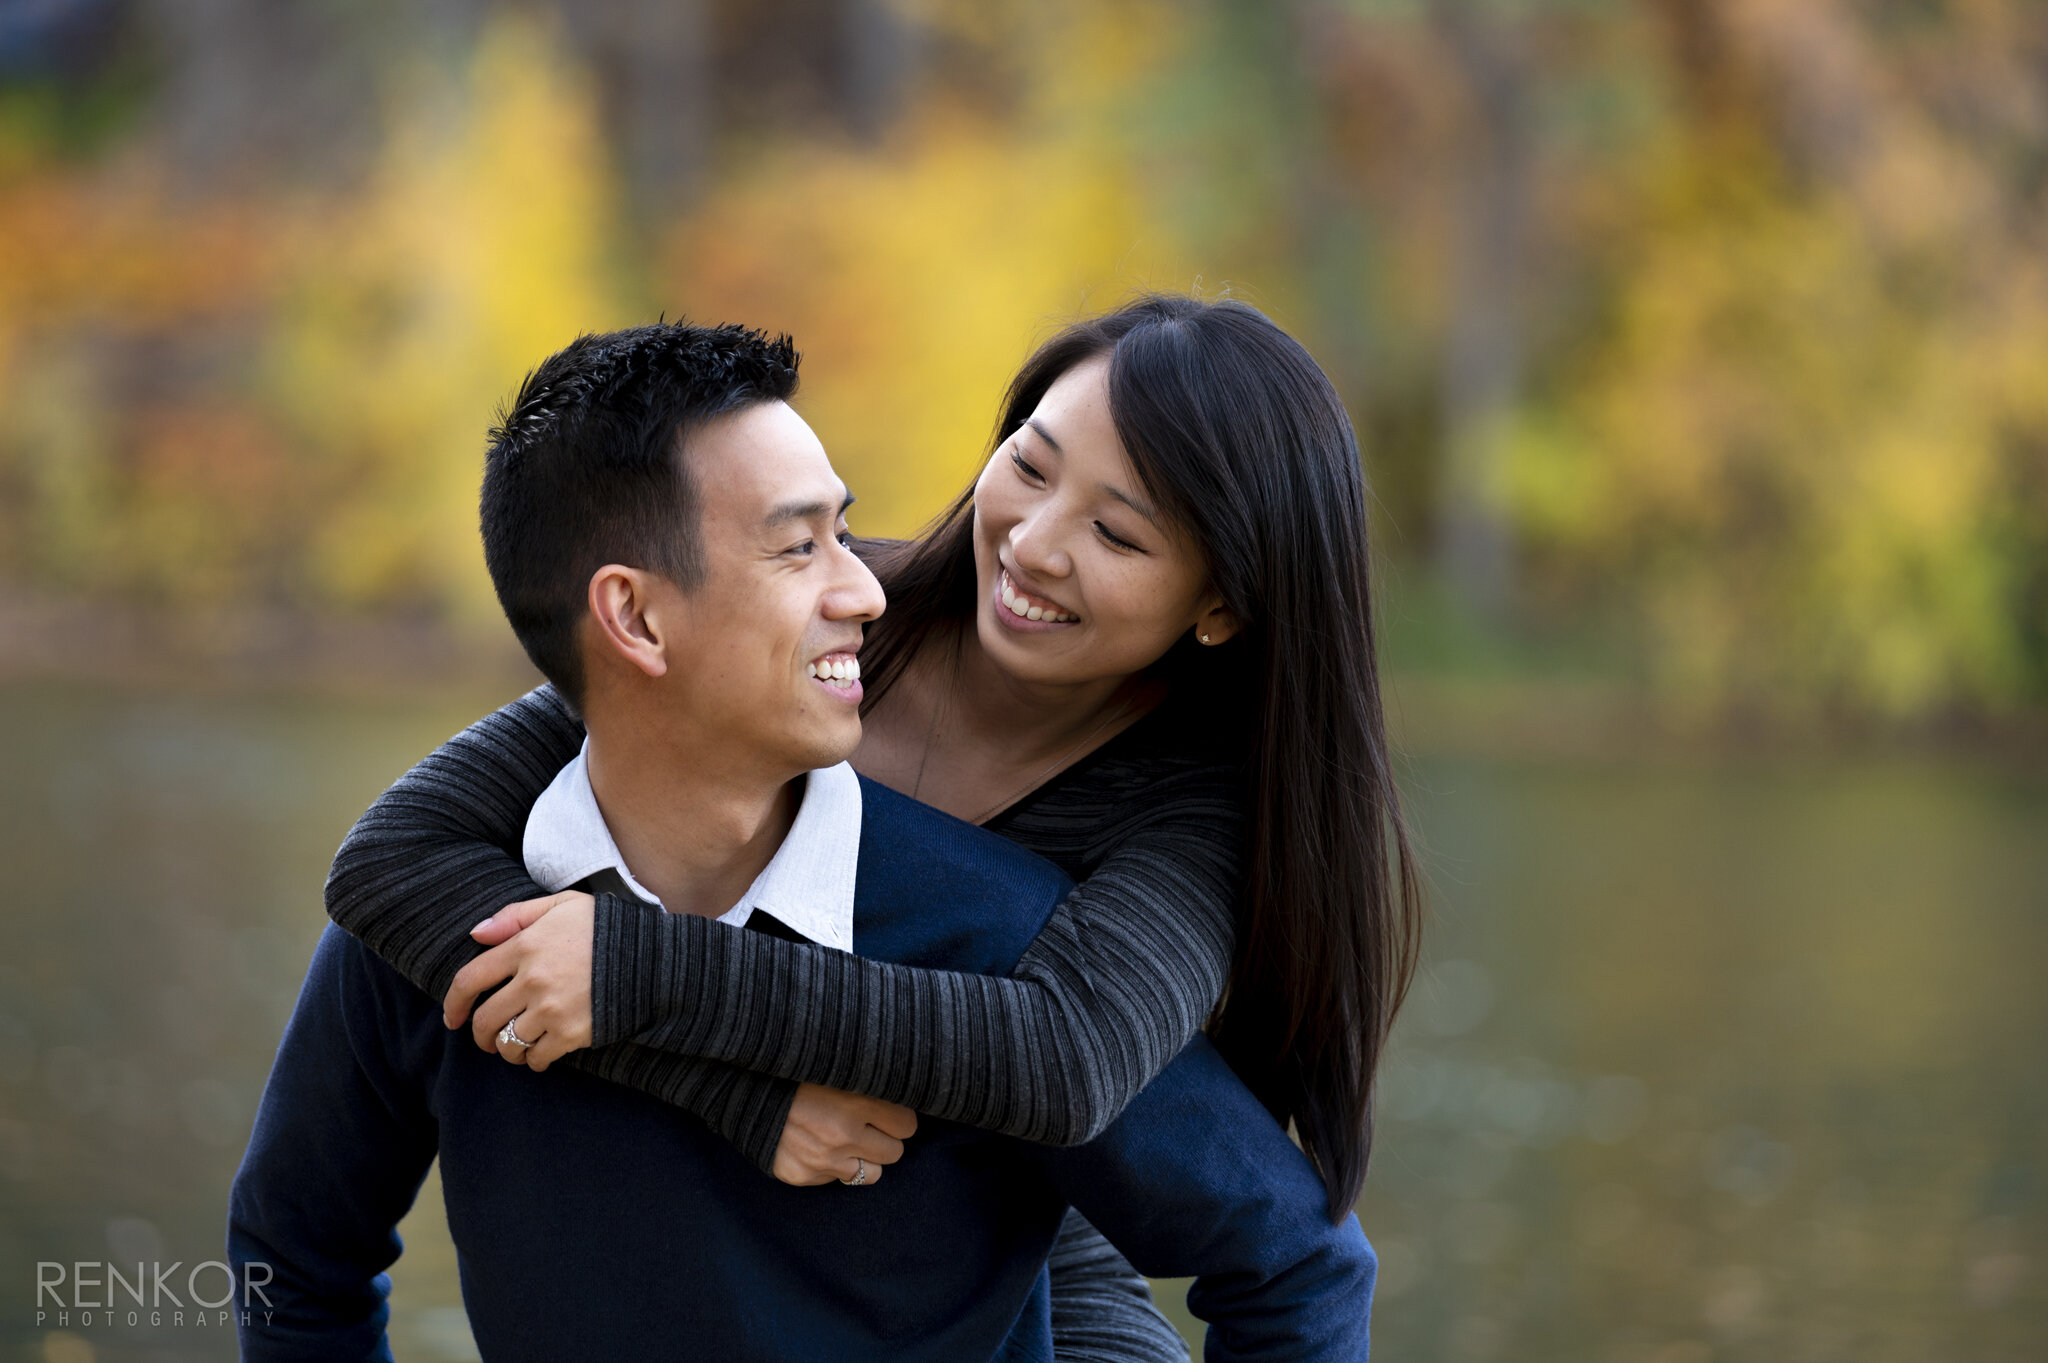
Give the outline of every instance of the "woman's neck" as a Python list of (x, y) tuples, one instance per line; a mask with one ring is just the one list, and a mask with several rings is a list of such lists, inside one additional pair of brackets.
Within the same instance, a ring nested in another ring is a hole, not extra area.
[(957, 653), (948, 648), (934, 649), (938, 686), (944, 694), (945, 727), (954, 734), (993, 749), (1017, 765), (1050, 760), (1113, 720), (1121, 712), (1142, 712), (1155, 697), (1144, 695), (1138, 678), (1114, 677), (1073, 684), (1045, 684), (1023, 680), (994, 663), (970, 625), (959, 637)]
[(970, 625), (956, 633), (935, 633), (912, 661), (904, 682), (872, 714), (854, 764), (862, 773), (964, 819), (981, 822), (1025, 796), (1114, 737), (1158, 701), (1164, 689), (1142, 679), (1125, 677), (1067, 686), (1033, 685), (998, 667), (980, 645)]

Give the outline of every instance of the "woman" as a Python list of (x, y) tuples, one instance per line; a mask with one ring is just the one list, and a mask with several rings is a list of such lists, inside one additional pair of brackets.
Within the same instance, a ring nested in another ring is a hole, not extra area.
[[(1079, 882), (1009, 979), (916, 970), (598, 899), (588, 1026), (591, 1043), (640, 1042), (578, 1060), (696, 1111), (764, 1167), (800, 1182), (855, 1173), (844, 1149), (777, 1165), (795, 1079), (1038, 1141), (1075, 1142), (1094, 1136), (1201, 1026), (1317, 1165), (1334, 1220), (1357, 1200), (1371, 1144), (1371, 1080), (1414, 964), (1420, 910), (1382, 724), (1370, 606), (1364, 492), (1354, 433), (1332, 386), (1302, 347), (1248, 305), (1155, 295), (1069, 328), (1040, 348), (1012, 383), (989, 465), (922, 539), (872, 552), (891, 604), (863, 647), (865, 737), (853, 763), (867, 775), (1046, 854)], [(494, 908), (475, 889), (524, 879), (511, 853), (522, 831), (465, 807), (461, 790), (482, 780), (525, 809), (582, 742), (568, 712), (543, 691), (498, 713), (432, 756), (367, 814), (340, 853), (327, 891), (331, 914), (421, 986), (442, 995), (470, 924)], [(514, 980), (476, 1014), (480, 1036), (516, 1013), (545, 1019), (552, 1005)], [(800, 1004), (827, 1024), (799, 1047), (768, 1022)], [(661, 958), (677, 971), (641, 979), (628, 963)], [(489, 980), (468, 979), (459, 1012)]]

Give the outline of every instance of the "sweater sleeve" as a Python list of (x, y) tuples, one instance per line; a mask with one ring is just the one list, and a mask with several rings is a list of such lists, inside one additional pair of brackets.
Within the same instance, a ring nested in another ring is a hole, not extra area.
[(1180, 1334), (1155, 1305), (1146, 1279), (1077, 1211), (1068, 1211), (1049, 1259), (1054, 1353), (1056, 1363), (1188, 1363), (1189, 1351)]
[[(755, 1072), (868, 1094), (946, 1119), (1045, 1143), (1074, 1144), (1098, 1134), (1204, 1023), (1221, 993), (1232, 952), (1243, 809), (1237, 777), (1227, 768), (1173, 762), (1083, 813), (1106, 856), (1060, 906), (1007, 979), (899, 966), (729, 927), (694, 915), (651, 914), (601, 895), (593, 945), (593, 1046), (632, 1041), (642, 1048), (631, 1061), (582, 1061), (618, 1065), (618, 1077), (658, 1096), (716, 1093), (731, 1105), (715, 1117), (689, 1104), (765, 1169), (772, 1160), (791, 1092), (774, 1101), (738, 1082), (692, 1080), (646, 1053), (714, 1060)], [(477, 948), (467, 930), (506, 903), (546, 893), (528, 878), (517, 855), (527, 811), (582, 741), (582, 731), (559, 696), (545, 686), (457, 735), (381, 797), (344, 842), (326, 888), (332, 917), (437, 999)]]
[[(585, 733), (571, 710), (552, 686), (543, 686), (476, 723), (429, 756), (384, 794), (353, 828), (335, 857), (326, 888), (326, 907), (334, 920), (434, 999), (444, 998), (460, 968), (484, 950), (469, 937), (469, 928), (507, 904), (548, 893), (527, 875), (520, 854), (525, 822), (536, 799), (579, 749)], [(624, 1044), (571, 1053), (563, 1062), (640, 1090), (696, 1114), (764, 1171), (770, 1168), (796, 1088), (793, 1082), (709, 1060)], [(601, 916), (653, 916), (606, 895), (599, 898)]]
[(698, 917), (599, 911), (592, 996), (594, 1040), (621, 1040), (882, 1098), (937, 1117), (1057, 1146), (1085, 1142), (1103, 1130), (1206, 1021), (1224, 986), (1233, 947), (1243, 808), (1236, 776), (1229, 768), (1171, 763), (1129, 798), (1101, 802), (1098, 844), (1115, 846), (1060, 905), (1008, 978), (900, 966), (739, 930)]

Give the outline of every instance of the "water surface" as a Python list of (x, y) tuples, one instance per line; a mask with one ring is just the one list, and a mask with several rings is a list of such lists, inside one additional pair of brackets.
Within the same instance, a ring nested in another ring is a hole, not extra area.
[[(1434, 903), (1429, 965), (1390, 1061), (1378, 1151), (1361, 1214), (1383, 1260), (1375, 1356), (1401, 1361), (2036, 1360), (2048, 1356), (2048, 781), (1961, 761), (1541, 763), (1423, 756), (1411, 779), (1415, 818), (1430, 849)], [(412, 761), (496, 698), (401, 702), (155, 696), (19, 686), (0, 693), (0, 854), (10, 893), (0, 924), (0, 1350), (39, 1363), (232, 1358), (232, 1337), (218, 1326), (34, 1322), (36, 1261), (199, 1261), (221, 1257), (224, 1200), (277, 1039), (322, 923), (320, 887), (333, 848), (360, 809)], [(429, 1183), (395, 1272), (393, 1339), (400, 1358), (472, 1357), (436, 1187)]]

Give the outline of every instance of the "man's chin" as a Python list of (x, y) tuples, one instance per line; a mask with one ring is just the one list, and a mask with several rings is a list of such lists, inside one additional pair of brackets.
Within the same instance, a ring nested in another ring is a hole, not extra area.
[(850, 759), (859, 745), (861, 738), (860, 722), (857, 717), (849, 717), (848, 723), (820, 726), (804, 736), (802, 764), (806, 770), (830, 767)]

